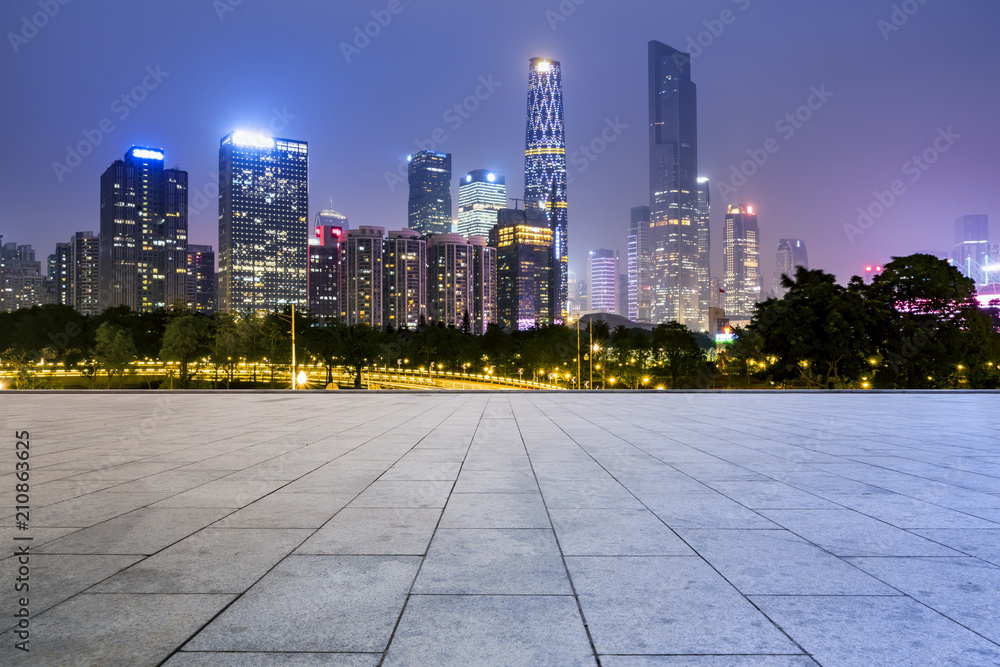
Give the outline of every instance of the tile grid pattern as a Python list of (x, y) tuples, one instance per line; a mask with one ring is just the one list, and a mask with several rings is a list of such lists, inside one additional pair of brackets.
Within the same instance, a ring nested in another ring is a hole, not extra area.
[[(135, 664), (503, 664), (706, 665), (992, 664), (1000, 661), (1000, 434), (990, 395), (791, 395), (381, 394), (359, 395), (166, 396), (61, 397), (59, 417), (47, 414), (51, 398), (14, 394), (0, 415), (6, 427), (33, 430), (33, 490), (34, 664), (131, 662)], [(14, 476), (3, 470), (0, 497), (9, 509)], [(0, 528), (7, 540), (14, 534), (11, 515)], [(1, 563), (7, 577), (15, 564), (9, 555)]]

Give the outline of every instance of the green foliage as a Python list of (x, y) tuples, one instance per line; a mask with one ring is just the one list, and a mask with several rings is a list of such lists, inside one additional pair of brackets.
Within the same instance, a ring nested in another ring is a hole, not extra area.
[(179, 361), (179, 380), (181, 388), (186, 389), (190, 387), (190, 364), (203, 357), (209, 350), (208, 343), (211, 329), (210, 322), (207, 318), (191, 314), (181, 314), (170, 321), (164, 333), (159, 358), (165, 361)]
[(108, 389), (112, 388), (113, 380), (118, 377), (118, 388), (122, 387), (124, 376), (129, 366), (137, 358), (137, 351), (130, 331), (124, 327), (108, 322), (103, 322), (96, 331), (93, 355), (98, 365), (107, 373), (108, 381)]

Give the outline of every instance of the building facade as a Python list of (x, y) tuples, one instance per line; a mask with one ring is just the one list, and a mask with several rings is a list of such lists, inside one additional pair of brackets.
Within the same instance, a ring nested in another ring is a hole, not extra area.
[(72, 306), (72, 283), (73, 279), (72, 252), (72, 243), (57, 243), (55, 252), (49, 259), (49, 270), (47, 276), (54, 290), (53, 302), (61, 305)]
[(808, 254), (804, 241), (800, 239), (780, 239), (777, 251), (774, 277), (772, 289), (772, 295), (776, 298), (783, 298), (787, 291), (782, 284), (782, 276), (794, 278), (797, 267), (809, 268)]
[(30, 308), (52, 302), (47, 293), (41, 262), (36, 260), (35, 250), (29, 245), (18, 245), (14, 243), (8, 243), (0, 249), (3, 255), (3, 291), (0, 295), (0, 311), (11, 312), (24, 308)]
[[(539, 210), (546, 213), (547, 223), (552, 230), (555, 267), (554, 281), (555, 301), (551, 307), (554, 319), (561, 321), (567, 317), (568, 288), (568, 213), (565, 127), (561, 64), (557, 61), (534, 57), (530, 62), (527, 113), (525, 164), (525, 211)], [(531, 224), (541, 224), (541, 217)]]
[(452, 203), (451, 190), (452, 168), (452, 155), (430, 151), (422, 151), (409, 157), (408, 168), (409, 190), (408, 215), (408, 228), (416, 231), (422, 236), (450, 233), (452, 225)]
[(281, 310), (293, 304), (301, 309), (307, 307), (308, 263), (308, 143), (239, 131), (221, 139), (219, 175), (219, 247), (218, 310), (229, 313), (246, 313)]
[(466, 237), (474, 235), (488, 237), (490, 231), (497, 222), (497, 211), (506, 208), (507, 197), (505, 179), (491, 171), (480, 169), (468, 173), (460, 182), (459, 191), (458, 233)]
[(472, 302), (473, 306), (472, 315), (472, 333), (476, 335), (484, 335), (491, 324), (498, 324), (497, 303), (497, 249), (488, 245), (488, 238), (480, 236), (470, 236), (467, 241), (473, 246), (472, 267)]
[(87, 231), (76, 233), (70, 242), (72, 247), (72, 282), (70, 292), (72, 306), (80, 313), (87, 316), (91, 316), (99, 314), (101, 310), (100, 287), (100, 238), (92, 232)]
[(384, 310), (383, 323), (395, 329), (405, 328), (415, 330), (423, 319), (427, 320), (428, 278), (427, 264), (428, 258), (427, 242), (417, 231), (410, 229), (389, 232), (388, 238), (384, 241), (383, 260), (383, 306)]
[(349, 325), (364, 324), (377, 328), (383, 327), (383, 258), (385, 230), (381, 227), (362, 226), (356, 229), (348, 231), (342, 247), (343, 256), (342, 263), (342, 321)]
[(618, 314), (618, 273), (619, 257), (617, 251), (604, 249), (590, 251), (588, 260), (589, 290), (589, 310), (603, 313)]
[(213, 247), (209, 245), (192, 245), (188, 245), (187, 260), (187, 297), (188, 307), (196, 313), (212, 314), (216, 312), (217, 305), (217, 285), (215, 265), (215, 253)]
[(462, 234), (432, 235), (428, 248), (428, 273), (429, 289), (428, 314), (431, 322), (441, 322), (446, 326), (462, 328), (468, 317), (470, 333), (472, 328), (471, 322), (474, 310), (473, 295), (475, 248)]
[(707, 258), (702, 257), (703, 245), (706, 252), (708, 241), (705, 217), (699, 205), (697, 116), (697, 88), (691, 78), (691, 56), (653, 40), (649, 45), (649, 87), (651, 236), (649, 243), (651, 278), (651, 306), (650, 321), (655, 324), (676, 321), (697, 330), (707, 327), (707, 312), (702, 301), (708, 294)]
[(326, 320), (339, 320), (342, 315), (342, 239), (345, 233), (339, 226), (321, 225), (316, 227), (314, 234), (309, 241), (308, 311), (311, 315)]
[(651, 211), (649, 206), (632, 207), (627, 246), (627, 261), (626, 272), (628, 285), (626, 317), (633, 322), (648, 323), (652, 321), (651, 309), (653, 292), (651, 282), (651, 256), (649, 242), (651, 231)]
[(186, 261), (187, 257), (188, 205), (188, 174), (184, 171), (164, 168), (164, 152), (159, 149), (132, 147), (124, 159), (113, 163), (101, 176), (100, 243), (99, 263), (101, 307), (127, 306), (136, 311), (147, 312), (160, 308), (168, 308), (176, 302), (187, 302)]
[(514, 330), (526, 330), (538, 326), (554, 324), (559, 320), (558, 265), (555, 259), (555, 230), (549, 226), (547, 218), (542, 211), (527, 211), (506, 209), (499, 212), (497, 225), (491, 232), (490, 245), (497, 249), (497, 289), (498, 319), (503, 327)]
[(707, 177), (697, 178), (698, 198), (697, 252), (698, 256), (697, 280), (699, 291), (699, 308), (706, 318), (704, 327), (708, 330), (707, 316), (711, 298), (711, 269), (710, 256), (711, 244), (710, 221), (711, 214), (710, 181)]
[(757, 214), (754, 207), (743, 204), (729, 206), (726, 214), (724, 257), (726, 269), (725, 274), (725, 305), (726, 315), (732, 324), (746, 324), (752, 319), (755, 304), (761, 299), (761, 280), (759, 270), (759, 231)]

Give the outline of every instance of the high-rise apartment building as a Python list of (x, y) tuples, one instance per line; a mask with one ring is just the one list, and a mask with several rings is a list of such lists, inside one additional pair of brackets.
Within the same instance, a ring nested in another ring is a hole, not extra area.
[(70, 242), (72, 253), (71, 265), (72, 269), (71, 275), (70, 304), (80, 313), (87, 316), (93, 316), (99, 314), (101, 310), (100, 287), (100, 238), (91, 231), (76, 233)]
[(497, 211), (506, 208), (507, 197), (505, 179), (491, 171), (481, 169), (469, 172), (460, 182), (459, 193), (458, 233), (466, 237), (474, 235), (486, 237), (497, 221)]
[(491, 231), (490, 245), (497, 249), (497, 290), (498, 318), (503, 327), (515, 330), (526, 330), (538, 326), (554, 324), (560, 318), (557, 285), (558, 266), (555, 259), (555, 231), (548, 223), (547, 217), (542, 210), (527, 211), (506, 209), (499, 212), (497, 226)]
[[(710, 253), (711, 244), (710, 223), (710, 182), (708, 178), (701, 177), (697, 179), (698, 197), (697, 201), (698, 209), (697, 242), (698, 265), (697, 272), (697, 279), (699, 291), (699, 307), (701, 312), (707, 316), (711, 298), (711, 276)], [(704, 326), (706, 331), (708, 326), (706, 318)]]
[(383, 323), (396, 329), (403, 328), (416, 329), (422, 318), (427, 319), (428, 280), (427, 269), (427, 242), (417, 231), (410, 229), (389, 232), (388, 237), (384, 242), (383, 259)]
[(187, 272), (187, 297), (188, 307), (196, 313), (212, 314), (216, 312), (217, 294), (217, 285), (215, 263), (215, 253), (213, 247), (209, 245), (192, 245), (188, 245)]
[(478, 335), (485, 334), (490, 324), (499, 323), (497, 311), (497, 248), (487, 245), (487, 238), (480, 236), (470, 236), (467, 241), (473, 246), (472, 267), (472, 333)]
[(48, 278), (54, 289), (54, 303), (68, 306), (72, 306), (72, 281), (73, 277), (72, 254), (72, 243), (56, 243), (56, 252), (49, 257)]
[(348, 325), (365, 324), (380, 329), (383, 325), (383, 259), (385, 230), (381, 227), (362, 226), (346, 233), (346, 241), (342, 240), (343, 257), (342, 262), (342, 321)]
[(422, 151), (409, 157), (408, 172), (409, 185), (408, 228), (413, 229), (423, 236), (450, 233), (452, 225), (452, 203), (451, 190), (452, 168), (452, 155), (430, 151)]
[(782, 275), (794, 279), (797, 267), (809, 268), (808, 253), (804, 241), (797, 239), (780, 239), (776, 255), (776, 261), (772, 293), (775, 298), (783, 298), (787, 291), (782, 285)]
[(743, 204), (729, 205), (726, 216), (724, 254), (725, 264), (725, 304), (726, 314), (732, 324), (746, 324), (753, 318), (755, 304), (761, 299), (761, 282), (759, 270), (759, 233), (758, 220), (754, 207)]
[[(555, 300), (551, 307), (551, 317), (561, 322), (567, 315), (568, 289), (568, 216), (565, 126), (561, 66), (559, 61), (533, 57), (530, 61), (527, 112), (525, 164), (525, 211), (540, 210), (547, 214), (547, 224), (552, 229), (555, 270)], [(543, 224), (539, 216), (534, 224)]]
[(342, 313), (342, 240), (346, 232), (340, 226), (318, 225), (309, 241), (308, 309), (310, 314), (318, 318), (340, 320)]
[(707, 297), (708, 260), (702, 257), (702, 249), (708, 245), (706, 216), (699, 203), (697, 122), (697, 87), (691, 79), (691, 56), (654, 40), (649, 45), (649, 96), (651, 233), (649, 241), (652, 298), (650, 318), (653, 323), (676, 321), (696, 330), (707, 327), (707, 314), (702, 301)]
[(652, 304), (651, 256), (649, 242), (651, 234), (651, 211), (649, 206), (640, 206), (631, 208), (631, 217), (627, 242), (627, 261), (626, 272), (628, 284), (628, 295), (626, 317), (634, 322), (647, 323), (652, 322), (651, 308)]
[(14, 311), (24, 308), (29, 308), (51, 302), (46, 293), (45, 277), (42, 273), (41, 262), (35, 260), (35, 252), (30, 245), (20, 245), (9, 243), (2, 247), (4, 280), (3, 291), (0, 295), (0, 311)]
[(474, 295), (473, 286), (474, 278), (475, 248), (468, 239), (460, 234), (448, 234), (431, 236), (428, 251), (428, 280), (429, 284), (428, 297), (428, 306), (429, 318), (432, 322), (441, 322), (447, 325), (461, 328), (467, 316), (471, 332), (471, 321), (475, 307), (473, 301)]
[(219, 249), (218, 308), (221, 312), (242, 313), (281, 310), (293, 304), (301, 309), (307, 307), (309, 211), (308, 192), (308, 146), (306, 142), (272, 137), (238, 130), (221, 139), (219, 177)]
[(159, 149), (132, 147), (122, 160), (114, 162), (101, 176), (100, 245), (101, 250), (99, 262), (101, 307), (127, 306), (136, 311), (147, 312), (160, 308), (168, 308), (177, 301), (186, 302), (187, 292), (186, 268), (188, 219), (188, 174), (184, 171), (164, 168), (164, 152)]
[(618, 314), (618, 273), (619, 257), (617, 251), (604, 249), (590, 251), (588, 260), (589, 270), (589, 310), (605, 313)]

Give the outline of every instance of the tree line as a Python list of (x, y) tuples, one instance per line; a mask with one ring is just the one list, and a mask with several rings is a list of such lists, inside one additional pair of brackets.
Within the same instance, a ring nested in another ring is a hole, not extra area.
[[(527, 331), (507, 332), (492, 324), (483, 336), (471, 335), (467, 326), (451, 327), (422, 320), (416, 329), (380, 329), (320, 320), (303, 313), (295, 314), (296, 362), (321, 365), (327, 386), (344, 372), (352, 377), (351, 385), (361, 388), (365, 369), (430, 369), (546, 381), (567, 388), (641, 389), (646, 388), (997, 388), (1000, 359), (1000, 319), (997, 307), (979, 308), (973, 283), (947, 263), (925, 254), (895, 259), (869, 285), (856, 276), (845, 288), (829, 273), (799, 269), (793, 279), (785, 277), (786, 296), (758, 304), (751, 324), (736, 331), (736, 342), (718, 352), (713, 339), (672, 321), (651, 329), (610, 326), (598, 316), (590, 323), (538, 327)], [(287, 387), (292, 355), (291, 311), (242, 316), (227, 314), (201, 315), (180, 306), (141, 314), (124, 307), (109, 308), (100, 315), (86, 318), (67, 306), (48, 305), (0, 314), (0, 362), (15, 375), (17, 388), (41, 387), (37, 372), (40, 361), (78, 370), (91, 387), (122, 388), (128, 380), (148, 387), (207, 388)], [(142, 372), (142, 360), (173, 362), (168, 374)]]

